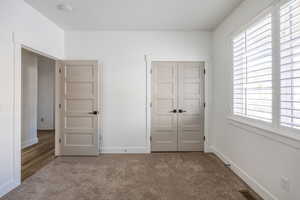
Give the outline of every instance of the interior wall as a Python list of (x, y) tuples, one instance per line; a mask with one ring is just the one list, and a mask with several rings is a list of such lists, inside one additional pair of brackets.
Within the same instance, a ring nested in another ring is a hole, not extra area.
[(150, 55), (154, 58), (160, 58), (169, 59), (210, 61), (211, 55), (211, 33), (198, 31), (190, 32), (178, 31), (180, 32), (164, 31), (104, 31), (88, 32), (70, 31), (66, 33), (65, 53), (67, 59), (98, 59), (103, 66), (103, 107), (99, 108), (103, 110), (103, 125), (102, 138), (103, 136), (102, 149), (103, 152), (116, 153), (128, 152), (130, 153), (145, 152), (149, 151), (146, 139), (146, 66), (145, 55)]
[[(1, 147), (6, 151), (0, 151), (0, 158), (1, 162), (0, 169), (0, 197), (15, 187), (20, 183), (20, 162), (21, 162), (19, 149), (21, 148), (21, 132), (20, 128), (21, 120), (20, 108), (21, 86), (21, 78), (20, 74), (21, 66), (21, 51), (20, 44), (27, 46), (59, 59), (63, 59), (64, 55), (64, 31), (34, 9), (22, 0), (0, 0), (0, 75), (0, 121), (1, 119), (0, 127), (2, 134), (0, 134), (0, 141)], [(13, 41), (18, 44), (17, 48)], [(15, 124), (16, 120), (19, 123)]]
[[(271, 139), (265, 136), (271, 134), (269, 132), (248, 127), (238, 123), (232, 123), (226, 118), (230, 116), (231, 110), (231, 97), (232, 91), (231, 87), (232, 67), (232, 62), (231, 51), (232, 53), (231, 40), (234, 32), (238, 31), (238, 29), (248, 23), (251, 19), (257, 15), (273, 1), (271, 0), (245, 0), (215, 31), (213, 36), (214, 74), (214, 92), (213, 97), (214, 101), (213, 105), (214, 111), (212, 124), (213, 142), (212, 149), (222, 158), (227, 162), (231, 163), (232, 169), (236, 172), (249, 184), (266, 199), (281, 199), (290, 200), (299, 199), (300, 195), (299, 186), (300, 188), (300, 150), (293, 146)], [(289, 188), (286, 192), (283, 188), (282, 178), (289, 180)]]
[(14, 112), (13, 97), (14, 83), (13, 79), (14, 73), (13, 62), (14, 64), (13, 55), (13, 51), (14, 47), (11, 41), (12, 38), (10, 34), (0, 33), (0, 95), (0, 126), (1, 130), (0, 139), (0, 145), (2, 149), (0, 152), (0, 158), (1, 162), (0, 169), (0, 197), (4, 194), (10, 189), (13, 184), (14, 160), (14, 136), (13, 138), (14, 130)]
[(22, 50), (22, 113), (21, 111), (22, 117), (21, 134), (22, 148), (30, 146), (38, 142), (37, 133), (37, 120), (38, 86), (38, 60), (37, 55), (30, 52), (26, 50)]
[(55, 89), (55, 61), (51, 59), (42, 56), (38, 56), (38, 109), (37, 126), (38, 130), (53, 130), (54, 128), (54, 111)]
[(14, 32), (14, 40), (19, 43), (54, 57), (59, 58), (64, 58), (64, 31), (55, 24), (40, 13), (34, 9), (23, 0), (0, 0), (1, 5), (0, 10), (0, 31)]

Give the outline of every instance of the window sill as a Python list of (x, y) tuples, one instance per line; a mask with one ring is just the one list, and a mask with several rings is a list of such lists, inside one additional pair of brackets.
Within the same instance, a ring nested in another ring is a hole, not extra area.
[(271, 127), (259, 124), (243, 118), (235, 116), (229, 116), (227, 119), (229, 123), (230, 124), (237, 127), (244, 129), (255, 134), (263, 136), (275, 141), (282, 143), (297, 149), (300, 149), (300, 134), (293, 132), (289, 130), (282, 129), (278, 129)]

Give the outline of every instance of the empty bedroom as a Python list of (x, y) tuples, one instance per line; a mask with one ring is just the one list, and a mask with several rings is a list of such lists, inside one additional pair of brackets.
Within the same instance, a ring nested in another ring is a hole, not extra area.
[(300, 0), (85, 0), (0, 0), (0, 196), (0, 200), (300, 200)]

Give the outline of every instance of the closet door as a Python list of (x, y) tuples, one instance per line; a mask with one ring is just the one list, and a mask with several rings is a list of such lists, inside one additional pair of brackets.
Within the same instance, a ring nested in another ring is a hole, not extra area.
[(177, 115), (176, 111), (177, 107), (177, 67), (175, 62), (152, 62), (152, 99), (151, 122), (151, 135), (152, 139), (151, 144), (151, 148), (153, 152), (166, 151), (178, 151), (177, 138)]
[(178, 107), (179, 111), (178, 116), (178, 151), (203, 151), (204, 147), (204, 82), (204, 63), (200, 62), (179, 62), (178, 65)]

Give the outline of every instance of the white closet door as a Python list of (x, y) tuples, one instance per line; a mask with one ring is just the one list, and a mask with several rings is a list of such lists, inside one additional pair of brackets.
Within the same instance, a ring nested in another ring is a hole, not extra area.
[(177, 114), (172, 111), (177, 109), (177, 68), (176, 63), (172, 62), (152, 62), (152, 95), (151, 124), (151, 135), (152, 139), (151, 144), (151, 148), (153, 152), (162, 151), (177, 151)]
[(178, 65), (178, 115), (178, 151), (203, 151), (204, 147), (204, 82), (204, 63), (198, 62), (179, 62)]
[(90, 156), (99, 154), (98, 143), (99, 145), (98, 135), (98, 66), (96, 61), (64, 61), (61, 63), (62, 77), (62, 89), (61, 87), (62, 95), (62, 102), (61, 106), (62, 124), (61, 132), (62, 138), (62, 155), (83, 155)]

